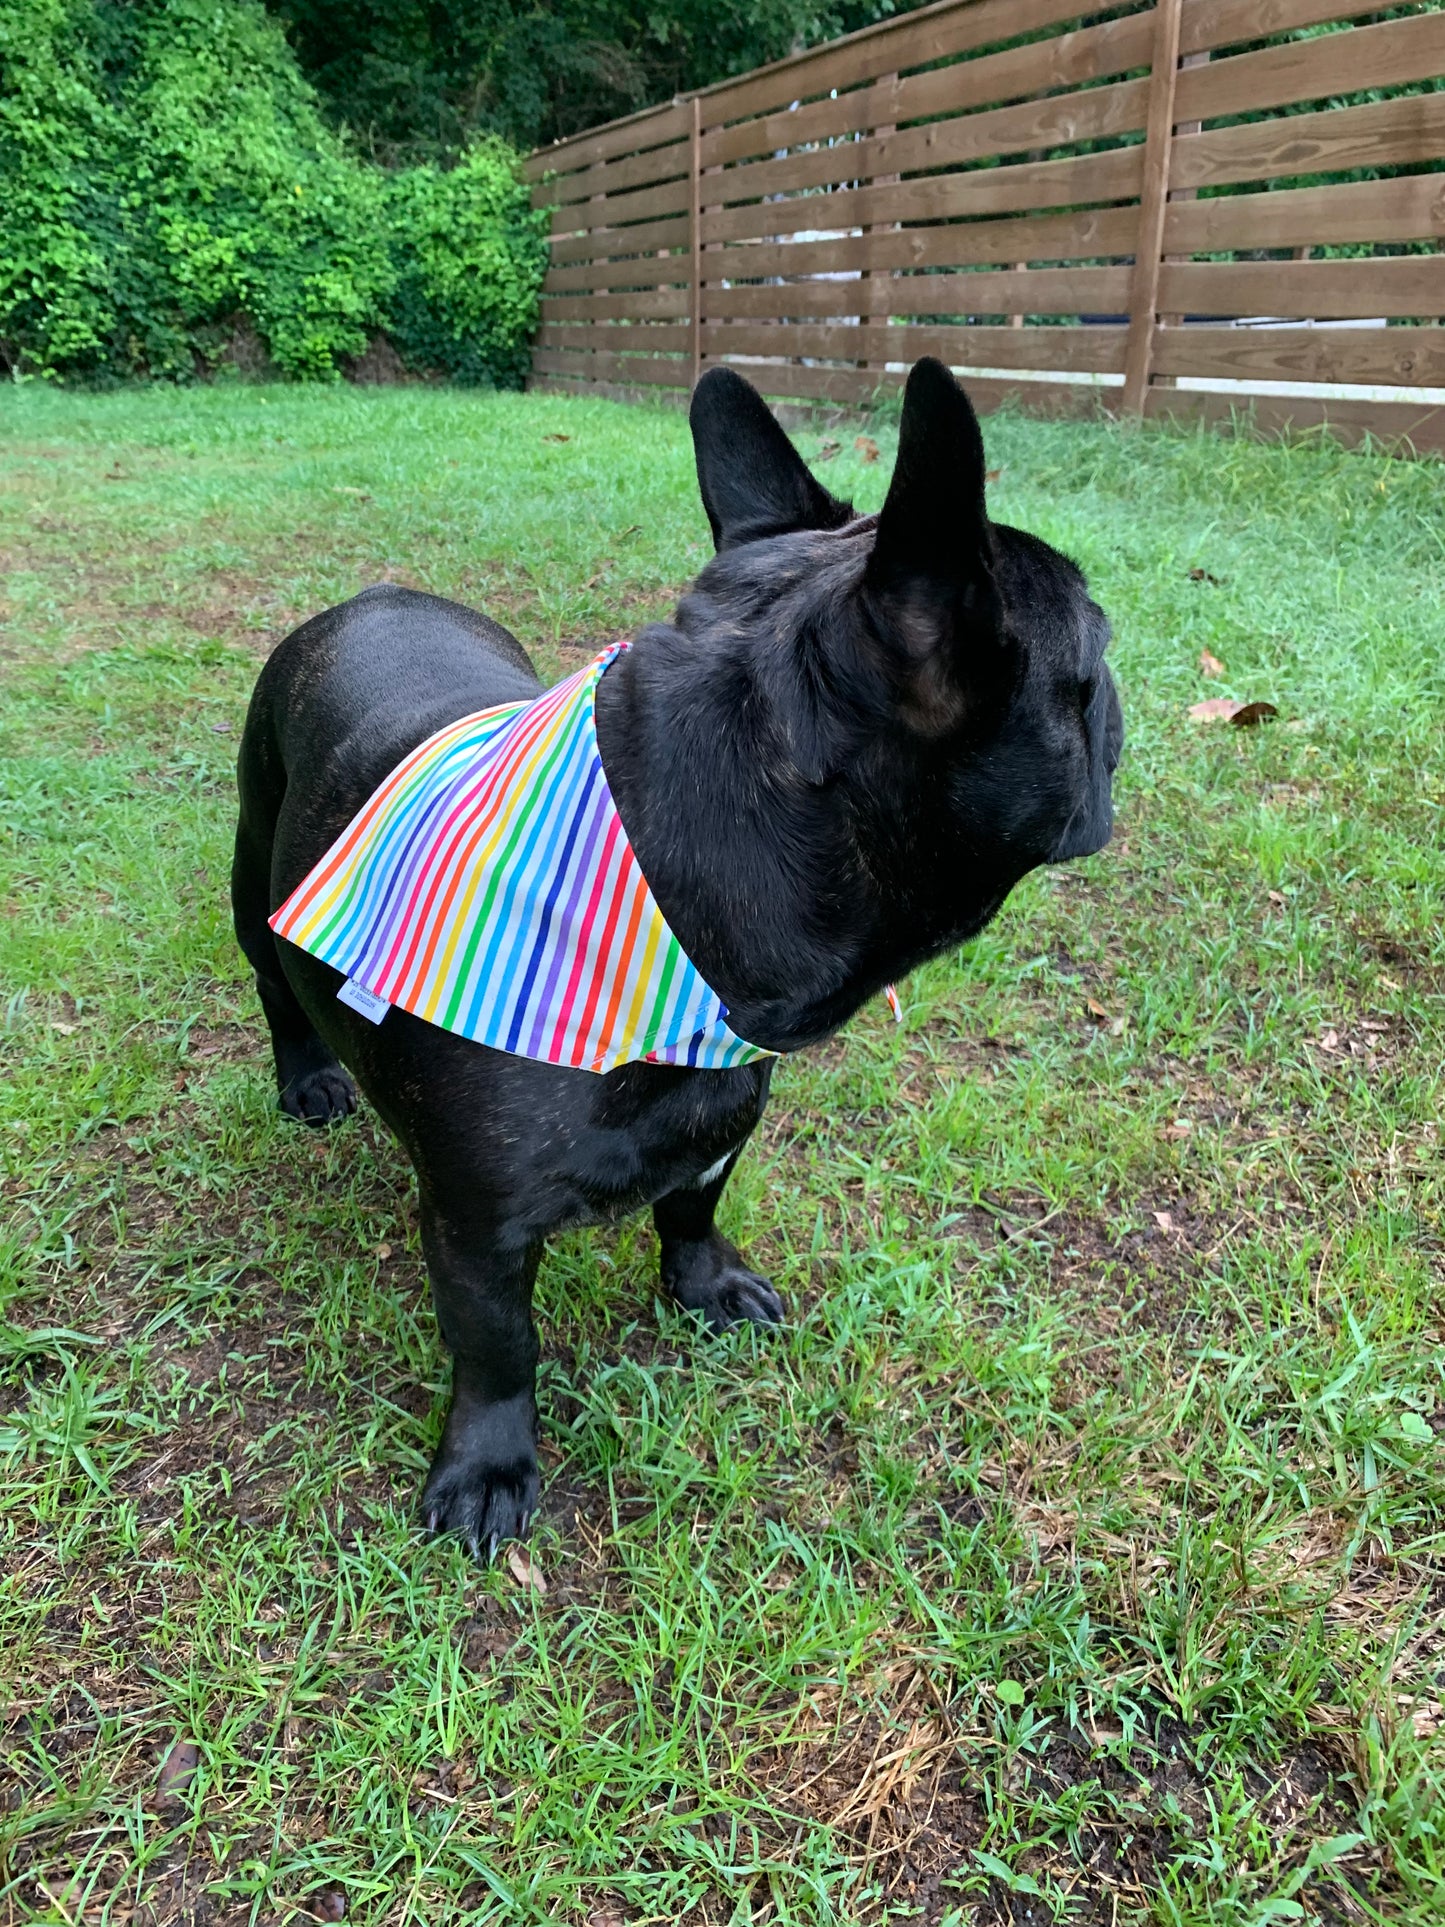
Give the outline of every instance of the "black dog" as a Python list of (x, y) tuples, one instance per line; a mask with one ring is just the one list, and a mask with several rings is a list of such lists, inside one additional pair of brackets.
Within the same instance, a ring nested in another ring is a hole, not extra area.
[[(690, 410), (701, 494), (718, 550), (667, 624), (646, 628), (598, 684), (595, 721), (606, 777), (646, 879), (670, 926), (746, 1041), (782, 1052), (825, 1039), (886, 984), (979, 931), (1030, 868), (1100, 850), (1112, 833), (1111, 780), (1123, 740), (1119, 704), (1103, 656), (1110, 630), (1076, 566), (1040, 540), (986, 518), (982, 437), (967, 398), (941, 363), (919, 361), (907, 384), (896, 467), (882, 514), (858, 518), (813, 478), (757, 394), (732, 370), (708, 371)], [(442, 1334), (454, 1357), (453, 1401), (422, 1499), (428, 1526), (460, 1529), (475, 1549), (524, 1532), (538, 1501), (532, 1287), (545, 1238), (559, 1229), (652, 1206), (665, 1288), (714, 1327), (782, 1318), (781, 1300), (713, 1226), (718, 1197), (767, 1100), (771, 1063), (705, 1071), (634, 1062), (600, 1075), (505, 1054), (393, 1008), (378, 1027), (337, 1001), (340, 973), (272, 934), (267, 921), (408, 751), (459, 716), (536, 696), (541, 686), (516, 639), (482, 615), (430, 595), (382, 585), (307, 622), (276, 650), (257, 681), (240, 755), (233, 911), (271, 1031), (282, 1108), (319, 1125), (355, 1107), (354, 1078), (405, 1146), (418, 1174), (423, 1242)]]

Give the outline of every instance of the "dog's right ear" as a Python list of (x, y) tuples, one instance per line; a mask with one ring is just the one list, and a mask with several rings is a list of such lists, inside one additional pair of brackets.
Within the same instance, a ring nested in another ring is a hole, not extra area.
[(733, 369), (719, 366), (705, 371), (693, 391), (690, 414), (700, 492), (718, 552), (768, 537), (802, 530), (838, 528), (852, 518), (852, 505), (833, 496), (814, 478), (757, 391)]

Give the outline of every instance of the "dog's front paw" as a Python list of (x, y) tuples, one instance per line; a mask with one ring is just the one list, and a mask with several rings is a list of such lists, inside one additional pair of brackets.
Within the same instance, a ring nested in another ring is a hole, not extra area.
[(678, 1305), (701, 1314), (709, 1327), (718, 1332), (744, 1322), (771, 1325), (782, 1324), (785, 1313), (783, 1301), (768, 1281), (745, 1266), (739, 1253), (728, 1241), (715, 1234), (707, 1239), (664, 1250), (662, 1273), (664, 1285)]
[(502, 1541), (524, 1538), (537, 1508), (540, 1484), (536, 1460), (519, 1460), (507, 1465), (452, 1459), (443, 1449), (433, 1464), (422, 1495), (422, 1515), (427, 1529), (433, 1533), (451, 1531), (460, 1532), (475, 1558), (493, 1558)]
[(459, 1387), (421, 1497), (422, 1521), (430, 1532), (456, 1531), (463, 1536), (475, 1557), (494, 1557), (501, 1541), (524, 1538), (538, 1504), (540, 1481), (535, 1449), (535, 1411), (530, 1393), (506, 1401), (482, 1402)]
[(291, 1116), (313, 1127), (326, 1126), (354, 1112), (358, 1101), (356, 1086), (339, 1064), (331, 1064), (302, 1074), (292, 1079), (280, 1094), (279, 1107)]

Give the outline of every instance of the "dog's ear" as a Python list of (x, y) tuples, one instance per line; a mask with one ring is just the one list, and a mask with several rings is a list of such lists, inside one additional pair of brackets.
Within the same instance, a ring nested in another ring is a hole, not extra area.
[(978, 684), (996, 681), (1004, 662), (1001, 610), (994, 580), (991, 533), (986, 512), (984, 449), (977, 418), (963, 390), (943, 363), (927, 357), (916, 362), (906, 384), (897, 459), (864, 578), (864, 594), (875, 628), (911, 691), (918, 721), (926, 728), (947, 728), (967, 707)]
[(800, 530), (838, 528), (851, 519), (851, 505), (835, 498), (813, 477), (758, 392), (730, 367), (714, 367), (703, 373), (693, 392), (690, 413), (700, 493), (719, 552), (759, 539)]

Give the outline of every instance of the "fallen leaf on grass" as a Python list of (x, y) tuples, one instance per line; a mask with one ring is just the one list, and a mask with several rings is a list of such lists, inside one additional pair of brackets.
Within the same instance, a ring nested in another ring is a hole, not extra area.
[(1094, 1720), (1087, 1730), (1094, 1745), (1100, 1747), (1115, 1744), (1123, 1740), (1124, 1734), (1123, 1726)]
[(841, 450), (841, 443), (835, 440), (828, 440), (823, 443), (818, 452), (817, 460), (821, 462), (829, 461), (838, 455)]
[(1426, 1737), (1438, 1731), (1445, 1711), (1445, 1705), (1439, 1702), (1432, 1701), (1415, 1709), (1411, 1715), (1411, 1724), (1416, 1737)]
[(617, 538), (618, 541), (624, 541), (642, 532), (643, 525), (635, 524), (625, 528)]
[(344, 1920), (346, 1913), (346, 1901), (344, 1895), (338, 1891), (330, 1890), (313, 1897), (312, 1906), (315, 1917), (324, 1921), (338, 1922)]
[(1224, 698), (1207, 698), (1191, 706), (1187, 712), (1190, 719), (1199, 722), (1227, 721), (1237, 727), (1251, 726), (1276, 717), (1278, 713), (1276, 706), (1267, 702), (1259, 701), (1240, 703)]
[(524, 1547), (514, 1543), (508, 1547), (507, 1558), (508, 1566), (519, 1584), (529, 1587), (539, 1594), (545, 1594), (547, 1588), (543, 1575)]
[(994, 482), (998, 480), (1003, 472), (1003, 467), (985, 470), (985, 482)]
[(596, 588), (603, 582), (610, 571), (615, 565), (615, 558), (607, 558), (599, 570), (585, 582), (585, 587), (589, 589)]
[(1268, 900), (1278, 907), (1285, 907), (1288, 899), (1280, 892), (1276, 890), (1270, 890), (1268, 893)]
[(73, 1878), (62, 1886), (50, 1884), (44, 1880), (39, 1880), (35, 1883), (40, 1893), (57, 1913), (67, 1922), (79, 1919), (83, 1893), (82, 1884)]
[(1319, 1048), (1328, 1053), (1338, 1052), (1340, 1045), (1339, 1033), (1332, 1028), (1327, 1030), (1319, 1040)]
[(873, 439), (867, 436), (860, 435), (855, 440), (854, 447), (861, 461), (866, 464), (878, 461), (880, 452), (878, 445)]
[(542, 441), (548, 443), (566, 443), (570, 441), (570, 436), (563, 433), (552, 432), (542, 435)]
[(175, 1742), (162, 1764), (157, 1782), (156, 1795), (158, 1801), (163, 1803), (179, 1801), (189, 1789), (199, 1764), (199, 1746), (193, 1741), (182, 1739)]
[(1086, 1001), (1086, 1010), (1097, 1022), (1104, 1023), (1109, 1020), (1110, 1014), (1106, 1007), (1090, 996)]
[(1207, 678), (1215, 678), (1225, 673), (1225, 666), (1220, 659), (1206, 649), (1201, 652), (1198, 663), (1199, 671)]
[(1172, 1214), (1168, 1211), (1154, 1211), (1152, 1215), (1159, 1229), (1166, 1233), (1172, 1232), (1173, 1228)]
[(359, 487), (348, 485), (333, 485), (333, 492), (341, 493), (357, 499), (362, 502), (368, 502), (372, 500), (371, 494)]
[(228, 722), (223, 721), (209, 726), (212, 733), (223, 734), (223, 735), (232, 733), (232, 725)]
[(51, 1020), (49, 1027), (61, 1035), (66, 1036), (74, 1035), (78, 1028), (76, 1024), (60, 1020)]
[(1188, 577), (1191, 581), (1208, 583), (1215, 586), (1220, 586), (1221, 579), (1201, 567), (1193, 567), (1188, 572)]
[(389, 1260), (392, 1255), (392, 1248), (390, 1244), (383, 1242), (376, 1247), (374, 1255), (382, 1262)]
[(1184, 1139), (1192, 1135), (1192, 1124), (1188, 1119), (1176, 1118), (1165, 1127), (1162, 1134), (1166, 1140), (1176, 1141)]

